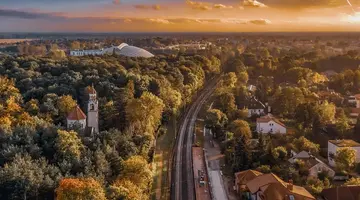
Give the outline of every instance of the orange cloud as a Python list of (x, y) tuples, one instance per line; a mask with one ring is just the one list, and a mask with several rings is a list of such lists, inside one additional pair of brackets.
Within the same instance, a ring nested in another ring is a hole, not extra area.
[(261, 8), (263, 8), (268, 7), (266, 5), (256, 0), (244, 0), (243, 2), (243, 6), (246, 7)]
[(137, 9), (139, 9), (152, 10), (150, 9), (155, 10), (160, 10), (161, 8), (161, 6), (159, 5), (147, 5), (137, 4), (139, 5), (135, 5), (133, 6)]
[(247, 22), (253, 24), (258, 25), (266, 25), (271, 24), (271, 21), (266, 19), (259, 19), (255, 20), (251, 20)]

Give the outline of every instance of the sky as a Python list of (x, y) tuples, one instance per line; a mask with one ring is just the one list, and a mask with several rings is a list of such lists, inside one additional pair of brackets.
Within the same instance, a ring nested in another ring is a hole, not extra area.
[(282, 32), (299, 32), (304, 31), (308, 32), (325, 31), (360, 31), (360, 0), (200, 0), (90, 0), (0, 0), (0, 32), (124, 32)]

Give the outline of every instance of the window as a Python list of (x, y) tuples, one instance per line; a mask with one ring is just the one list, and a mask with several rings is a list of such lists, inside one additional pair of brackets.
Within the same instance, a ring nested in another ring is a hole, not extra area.
[(95, 104), (90, 104), (90, 110), (95, 110), (94, 105)]

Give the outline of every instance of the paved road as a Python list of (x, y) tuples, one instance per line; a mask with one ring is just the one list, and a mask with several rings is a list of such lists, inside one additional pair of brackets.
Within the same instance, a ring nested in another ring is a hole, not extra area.
[(210, 81), (197, 97), (192, 105), (185, 115), (184, 119), (181, 124), (179, 129), (178, 136), (175, 147), (173, 167), (172, 171), (171, 200), (195, 200), (194, 181), (192, 163), (192, 151), (194, 128), (196, 119), (199, 112), (202, 106), (205, 102), (211, 95), (217, 84), (219, 78), (215, 78)]

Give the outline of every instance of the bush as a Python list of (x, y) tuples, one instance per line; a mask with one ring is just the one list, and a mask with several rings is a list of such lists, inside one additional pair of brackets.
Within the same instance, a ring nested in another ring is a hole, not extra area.
[(262, 165), (257, 168), (255, 169), (258, 171), (264, 173), (270, 173), (271, 171), (271, 169), (269, 165)]

